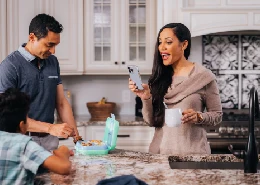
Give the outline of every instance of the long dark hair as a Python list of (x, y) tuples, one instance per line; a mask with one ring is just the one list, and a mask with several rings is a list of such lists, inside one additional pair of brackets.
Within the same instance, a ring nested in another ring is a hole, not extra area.
[(191, 35), (189, 29), (184, 25), (180, 23), (169, 23), (161, 28), (158, 34), (156, 42), (154, 56), (152, 74), (149, 79), (148, 84), (150, 88), (152, 96), (153, 114), (154, 122), (152, 126), (160, 128), (163, 126), (165, 109), (163, 103), (165, 94), (166, 94), (169, 87), (171, 86), (172, 82), (172, 77), (174, 73), (172, 66), (164, 66), (162, 58), (158, 49), (159, 43), (159, 37), (161, 32), (166, 28), (172, 28), (173, 32), (176, 36), (180, 42), (182, 42), (186, 40), (188, 41), (188, 45), (186, 49), (184, 51), (184, 55), (187, 60), (190, 54), (191, 42)]

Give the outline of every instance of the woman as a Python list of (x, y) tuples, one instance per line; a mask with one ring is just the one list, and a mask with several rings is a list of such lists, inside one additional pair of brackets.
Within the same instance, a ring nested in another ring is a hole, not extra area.
[[(129, 89), (142, 99), (143, 105), (142, 113), (145, 121), (151, 126), (155, 127), (155, 133), (149, 148), (149, 152), (153, 153), (168, 154), (210, 154), (210, 147), (207, 142), (206, 133), (204, 126), (211, 125), (216, 125), (220, 123), (222, 119), (222, 110), (219, 92), (214, 74), (200, 64), (188, 61), (188, 58), (190, 54), (191, 36), (189, 29), (184, 25), (180, 23), (170, 23), (161, 28), (158, 35), (155, 50), (152, 74), (147, 84), (142, 84), (145, 90), (138, 90), (133, 81), (129, 78)], [(163, 102), (170, 108), (181, 108), (182, 112), (182, 124), (178, 127), (168, 127), (164, 122), (165, 108)]]

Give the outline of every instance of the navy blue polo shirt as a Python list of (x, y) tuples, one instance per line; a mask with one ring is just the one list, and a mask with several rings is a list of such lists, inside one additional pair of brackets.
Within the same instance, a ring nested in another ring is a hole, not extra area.
[(53, 123), (54, 121), (54, 112), (56, 105), (56, 101), (57, 85), (62, 83), (60, 76), (60, 71), (59, 64), (57, 59), (53, 54), (46, 59), (40, 60), (40, 68), (37, 68), (33, 63), (33, 61), (36, 58), (23, 48), (27, 44), (23, 44), (18, 50), (13, 52), (4, 59), (0, 65), (0, 93), (3, 93), (6, 89), (11, 88), (17, 88), (21, 91), (26, 93), (30, 96), (31, 100), (30, 108), (28, 116), (33, 119), (44, 122)]

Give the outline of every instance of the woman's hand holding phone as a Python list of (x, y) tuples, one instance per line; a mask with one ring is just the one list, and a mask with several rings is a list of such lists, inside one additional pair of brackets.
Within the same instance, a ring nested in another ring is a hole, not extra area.
[(142, 84), (143, 90), (139, 90), (136, 85), (135, 82), (133, 82), (129, 77), (129, 89), (142, 99), (145, 100), (149, 99), (150, 98), (151, 98), (150, 90), (148, 85), (146, 84)]

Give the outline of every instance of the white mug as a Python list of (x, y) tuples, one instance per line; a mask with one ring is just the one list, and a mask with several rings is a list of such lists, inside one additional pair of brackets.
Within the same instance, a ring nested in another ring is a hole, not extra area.
[(180, 108), (175, 108), (171, 109), (165, 109), (165, 122), (168, 127), (177, 127), (181, 125), (182, 112)]

